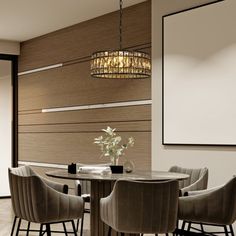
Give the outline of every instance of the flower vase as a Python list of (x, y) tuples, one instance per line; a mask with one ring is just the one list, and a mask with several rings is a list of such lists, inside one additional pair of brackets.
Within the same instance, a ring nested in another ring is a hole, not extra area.
[(123, 172), (123, 166), (118, 164), (119, 160), (119, 157), (112, 157), (110, 158), (111, 160), (111, 164), (110, 166), (112, 174), (122, 174)]

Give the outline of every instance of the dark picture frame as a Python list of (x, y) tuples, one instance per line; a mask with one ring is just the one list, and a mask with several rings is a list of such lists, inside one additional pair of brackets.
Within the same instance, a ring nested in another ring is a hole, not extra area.
[(210, 144), (200, 143), (181, 143), (183, 142), (175, 143), (170, 143), (165, 141), (165, 96), (164, 92), (165, 88), (165, 80), (164, 76), (165, 68), (165, 62), (164, 64), (165, 58), (165, 20), (167, 17), (182, 13), (207, 6), (224, 2), (226, 0), (218, 0), (207, 3), (199, 5), (194, 7), (189, 8), (179, 11), (178, 11), (168, 14), (162, 16), (162, 132), (162, 145), (169, 145), (176, 146), (174, 145), (191, 146), (236, 146), (236, 144), (214, 144), (208, 143)]
[(18, 165), (18, 57), (17, 55), (1, 54), (0, 55), (0, 60), (4, 60), (11, 61), (11, 70), (12, 74), (11, 78), (12, 86), (12, 167), (17, 167)]

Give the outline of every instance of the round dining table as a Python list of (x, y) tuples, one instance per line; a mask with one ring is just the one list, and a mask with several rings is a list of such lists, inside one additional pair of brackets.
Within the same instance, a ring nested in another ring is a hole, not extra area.
[[(183, 180), (189, 178), (189, 175), (185, 174), (172, 172), (162, 171), (136, 171), (131, 173), (115, 174), (108, 174), (104, 175), (98, 174), (91, 174), (93, 173), (87, 174), (81, 173), (71, 174), (66, 170), (57, 170), (53, 171), (46, 172), (46, 175), (51, 177), (63, 179), (78, 180), (86, 180), (91, 182), (91, 196), (90, 211), (91, 209), (90, 216), (90, 236), (106, 236), (108, 231), (108, 226), (103, 223), (100, 218), (100, 199), (109, 195), (113, 188), (115, 181), (119, 179), (135, 180), (148, 181), (155, 181), (178, 180)], [(119, 235), (115, 232), (113, 232), (112, 235)], [(137, 235), (135, 234), (124, 234), (127, 235)]]

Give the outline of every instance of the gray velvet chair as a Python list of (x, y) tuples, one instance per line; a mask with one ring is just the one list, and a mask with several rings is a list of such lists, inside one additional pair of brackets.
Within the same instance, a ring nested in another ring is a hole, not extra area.
[(111, 230), (113, 229), (123, 235), (126, 233), (134, 233), (143, 234), (147, 233), (151, 234), (166, 233), (166, 235), (174, 230), (176, 226), (178, 203), (179, 189), (177, 181), (149, 182), (118, 180), (115, 184), (113, 190), (109, 196), (100, 200), (100, 212), (102, 221), (109, 226), (108, 235), (111, 235)]
[[(179, 209), (178, 218), (184, 221), (182, 228), (184, 230), (186, 223), (189, 223), (187, 231), (190, 231), (192, 223), (197, 223), (202, 225), (201, 230), (202, 234), (206, 233), (203, 227), (204, 224), (209, 225), (220, 226), (224, 228), (225, 235), (234, 235), (232, 224), (236, 221), (236, 177), (234, 177), (229, 181), (225, 185), (210, 189), (206, 190), (188, 192), (189, 196), (181, 197), (179, 199)], [(227, 230), (229, 226), (229, 231)]]
[[(20, 230), (21, 220), (25, 220), (29, 222), (40, 223), (40, 231), (39, 235), (43, 235), (46, 232), (48, 236), (50, 236), (51, 232), (50, 225), (56, 223), (63, 223), (64, 231), (67, 236), (66, 228), (64, 223), (70, 221), (72, 224), (75, 236), (76, 234), (77, 236), (73, 219), (77, 219), (82, 217), (84, 205), (84, 200), (80, 197), (72, 196), (62, 193), (64, 186), (65, 185), (57, 184), (42, 178), (35, 174), (30, 167), (26, 166), (16, 168), (9, 168), (9, 180), (13, 210), (16, 216), (13, 225), (15, 224), (16, 218), (19, 218), (18, 226), (17, 227), (16, 234), (17, 236)], [(44, 225), (46, 228), (45, 232), (43, 229)], [(27, 228), (27, 235), (29, 234), (29, 230)], [(14, 226), (13, 229), (11, 236), (14, 232)]]
[(208, 184), (208, 169), (206, 168), (193, 169), (187, 168), (183, 168), (178, 166), (174, 166), (169, 169), (169, 172), (174, 172), (188, 174), (189, 176), (189, 178), (185, 180), (179, 181), (180, 195), (180, 196), (184, 196), (185, 193), (189, 191), (202, 190), (206, 189)]

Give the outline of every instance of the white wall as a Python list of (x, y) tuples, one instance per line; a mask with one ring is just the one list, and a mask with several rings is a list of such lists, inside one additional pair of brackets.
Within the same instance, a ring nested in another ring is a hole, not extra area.
[(14, 42), (10, 41), (0, 40), (0, 54), (4, 54), (19, 55), (20, 53), (20, 43), (18, 42)]
[(9, 196), (10, 194), (9, 188), (8, 173), (8, 167), (11, 167), (12, 153), (12, 136), (11, 132), (12, 128), (11, 129), (12, 115), (12, 97), (11, 74), (11, 62), (9, 61), (4, 61), (0, 60), (0, 64), (4, 63), (4, 66), (9, 69), (9, 73), (6, 75), (0, 77), (0, 145), (1, 143), (0, 150), (0, 196)]
[[(162, 50), (162, 16), (167, 14), (212, 1), (206, 0), (202, 1), (198, 0), (152, 0), (152, 69), (153, 73), (152, 78), (152, 98), (153, 102), (152, 109), (152, 168), (155, 170), (168, 170), (170, 166), (175, 165), (186, 167), (208, 167), (210, 172), (209, 175), (209, 186), (215, 186), (224, 183), (236, 173), (236, 147), (223, 147), (215, 146), (217, 147), (203, 146), (163, 146), (162, 143), (162, 66), (161, 62)], [(233, 4), (234, 0), (228, 0), (223, 3), (226, 4)], [(236, 62), (236, 55), (235, 60)]]

